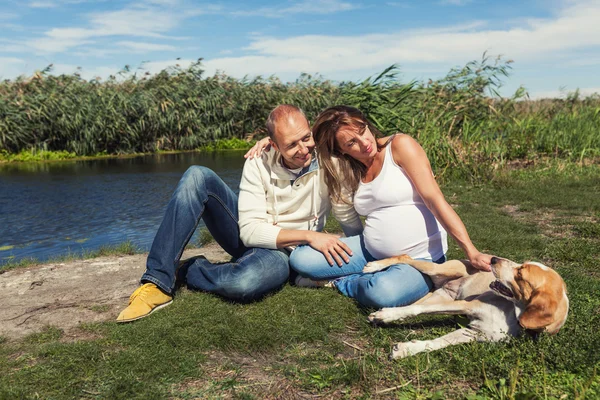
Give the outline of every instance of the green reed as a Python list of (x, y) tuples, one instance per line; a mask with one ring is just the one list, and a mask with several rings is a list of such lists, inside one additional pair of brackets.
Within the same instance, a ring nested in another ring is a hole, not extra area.
[(450, 71), (446, 77), (435, 81), (402, 83), (397, 65), (391, 66), (378, 75), (359, 82), (334, 82), (303, 73), (295, 82), (283, 83), (276, 78), (237, 79), (223, 75), (205, 76), (200, 60), (186, 69), (176, 67), (165, 70), (156, 75), (132, 73), (127, 69), (105, 81), (98, 79), (86, 81), (77, 74), (55, 76), (50, 74), (50, 67), (30, 77), (3, 81), (0, 88), (0, 160), (26, 160), (25, 153), (58, 152), (83, 156), (213, 148), (218, 140), (245, 140), (263, 136), (266, 116), (278, 103), (298, 104), (312, 121), (324, 107), (339, 104), (358, 106), (387, 135), (401, 130), (416, 137), (426, 150), (437, 174), (443, 177), (449, 172), (478, 179), (486, 176), (495, 168), (514, 161), (531, 161), (546, 157), (555, 157), (568, 161), (582, 162), (600, 157), (600, 97), (581, 98), (577, 92), (564, 99), (529, 101), (523, 89), (519, 89), (512, 98), (500, 98), (497, 92), (511, 68), (511, 60), (491, 59), (484, 54), (482, 59)]

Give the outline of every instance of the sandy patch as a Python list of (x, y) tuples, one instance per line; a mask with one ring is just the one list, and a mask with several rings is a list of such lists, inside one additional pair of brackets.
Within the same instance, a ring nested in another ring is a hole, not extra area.
[[(129, 256), (113, 256), (20, 268), (8, 271), (0, 276), (0, 335), (12, 339), (41, 331), (45, 326), (53, 326), (63, 330), (68, 336), (70, 332), (75, 333), (77, 326), (84, 323), (104, 321), (114, 319), (127, 304), (128, 298), (139, 284), (139, 280), (145, 269), (146, 253)], [(186, 251), (183, 258), (204, 254), (211, 261), (219, 262), (226, 261), (230, 258), (218, 245), (212, 243), (202, 248)]]

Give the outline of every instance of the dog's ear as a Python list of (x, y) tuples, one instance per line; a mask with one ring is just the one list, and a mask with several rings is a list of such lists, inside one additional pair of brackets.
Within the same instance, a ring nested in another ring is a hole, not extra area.
[(558, 307), (558, 303), (554, 297), (550, 292), (549, 292), (542, 289), (535, 292), (525, 310), (521, 315), (519, 319), (520, 324), (523, 328), (539, 332), (543, 330), (554, 321), (554, 316)]

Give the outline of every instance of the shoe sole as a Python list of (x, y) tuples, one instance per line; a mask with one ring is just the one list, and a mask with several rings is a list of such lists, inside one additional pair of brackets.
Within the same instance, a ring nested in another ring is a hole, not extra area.
[(120, 323), (125, 323), (135, 321), (144, 318), (148, 316), (154, 312), (168, 306), (169, 305), (174, 301), (172, 300), (169, 301), (154, 308), (148, 313), (137, 317), (125, 320), (118, 320), (115, 322)]

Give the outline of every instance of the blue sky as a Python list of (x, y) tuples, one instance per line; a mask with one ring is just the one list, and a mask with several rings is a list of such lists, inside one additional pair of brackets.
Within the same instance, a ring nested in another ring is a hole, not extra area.
[(522, 84), (533, 98), (559, 96), (579, 88), (584, 95), (600, 91), (600, 0), (432, 0), (364, 1), (343, 0), (220, 1), (153, 0), (121, 1), (95, 0), (3, 0), (0, 4), (0, 79), (12, 79), (21, 74), (28, 75), (53, 63), (53, 73), (73, 73), (80, 67), (83, 78), (108, 77), (128, 65), (135, 69), (141, 66), (151, 74), (176, 63), (185, 66), (202, 56), (207, 75), (220, 71), (235, 77), (276, 75), (285, 81), (293, 81), (303, 72), (320, 75), (331, 80), (362, 80), (395, 63), (400, 65), (402, 81), (442, 78), (451, 68), (481, 57), (484, 52), (514, 60), (512, 76), (506, 80), (501, 94), (510, 95)]

